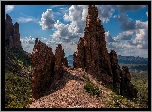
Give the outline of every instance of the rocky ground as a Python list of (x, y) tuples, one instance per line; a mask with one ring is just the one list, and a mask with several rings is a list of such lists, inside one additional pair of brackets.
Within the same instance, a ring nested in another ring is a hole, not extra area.
[[(114, 101), (112, 95), (115, 96), (115, 95), (111, 90), (107, 88), (102, 85), (102, 82), (97, 82), (90, 74), (86, 74), (82, 69), (75, 69), (73, 70), (69, 68), (65, 68), (67, 69), (67, 73), (65, 73), (62, 79), (56, 82), (56, 86), (55, 84), (54, 88), (48, 88), (48, 89), (44, 95), (44, 96), (40, 98), (37, 100), (33, 100), (32, 104), (28, 105), (27, 108), (105, 108), (109, 107), (109, 108), (113, 105), (110, 103)], [(92, 96), (88, 93), (85, 91), (84, 86), (86, 84), (84, 76), (84, 74), (89, 77), (92, 82), (98, 86), (101, 91), (101, 93), (98, 97), (96, 96)], [(125, 103), (123, 103), (119, 104), (119, 108), (121, 105), (121, 108), (128, 108), (128, 105), (127, 107)], [(131, 102), (128, 104), (133, 106), (135, 105)], [(114, 108), (116, 107), (118, 106), (114, 106)], [(107, 104), (108, 103), (110, 104)]]

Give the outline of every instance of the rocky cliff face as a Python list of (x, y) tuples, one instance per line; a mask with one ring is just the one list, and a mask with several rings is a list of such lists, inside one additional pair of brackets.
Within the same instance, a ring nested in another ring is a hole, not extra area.
[[(86, 26), (84, 30), (84, 37), (80, 38), (78, 45), (77, 50), (74, 54), (73, 56), (74, 60), (73, 64), (75, 68), (85, 68), (88, 72), (92, 73), (96, 73), (98, 76), (102, 74), (107, 74), (106, 78), (107, 77), (110, 79), (111, 79), (113, 75), (111, 67), (110, 59), (107, 48), (106, 47), (105, 35), (104, 32), (105, 32), (103, 27), (100, 22), (100, 20), (98, 17), (98, 12), (97, 7), (89, 5), (88, 10), (88, 14), (86, 18)], [(109, 80), (109, 81), (105, 78), (102, 76), (100, 76), (105, 82), (112, 86), (112, 80)]]
[(120, 80), (121, 71), (120, 66), (119, 66), (116, 52), (113, 50), (109, 53), (110, 58), (112, 71), (113, 73), (113, 85), (117, 92), (119, 92), (120, 85), (121, 79)]
[[(100, 22), (102, 21), (98, 18), (98, 11), (97, 7), (94, 6), (96, 5), (89, 5), (88, 8), (88, 14), (86, 18), (86, 26), (84, 30), (84, 37), (81, 37), (79, 41), (77, 46), (77, 50), (73, 55), (73, 64), (74, 68), (82, 68), (84, 69), (98, 79), (98, 80), (102, 80), (104, 83), (110, 87), (114, 87), (118, 92), (123, 88), (120, 88), (120, 84), (121, 82), (124, 88), (124, 84), (128, 87), (127, 85), (129, 85), (132, 83), (124, 83), (123, 80), (124, 75), (126, 75), (126, 72), (122, 71), (121, 70), (118, 64), (118, 61), (116, 52), (113, 49), (109, 54), (106, 47), (105, 34), (104, 35), (105, 32), (103, 27)], [(135, 93), (132, 97), (136, 97), (136, 92), (133, 92), (137, 90), (131, 89), (132, 93)]]
[(55, 61), (54, 74), (55, 72), (54, 77), (54, 83), (58, 80), (63, 77), (63, 73), (65, 72), (63, 67), (65, 66), (68, 67), (68, 63), (67, 58), (64, 58), (65, 54), (63, 49), (62, 48), (61, 44), (58, 44), (58, 47), (56, 47), (55, 57)]
[(62, 45), (61, 47), (60, 43), (56, 49), (56, 51), (55, 55), (53, 54), (52, 49), (53, 48), (50, 48), (45, 44), (40, 41), (41, 40), (36, 39), (35, 42), (34, 48), (32, 54), (32, 64), (34, 71), (32, 79), (32, 86), (33, 98), (37, 99), (42, 96), (42, 95), (45, 90), (44, 88), (48, 87), (48, 85), (53, 85), (56, 81), (60, 79), (64, 72), (63, 67), (64, 66), (68, 67), (68, 62), (66, 58), (64, 58), (64, 50), (62, 50)]
[(47, 84), (50, 83), (51, 77), (52, 76), (54, 75), (54, 69), (55, 57), (53, 53), (51, 48), (50, 48), (40, 41), (37, 40), (39, 39), (36, 39), (34, 48), (32, 54), (32, 60), (31, 58), (32, 64), (34, 71), (32, 79), (32, 88), (33, 96), (35, 99), (39, 98), (42, 92), (44, 92), (44, 89)]
[(138, 90), (137, 92), (137, 90), (130, 81), (131, 81), (131, 76), (129, 70), (127, 66), (123, 66), (122, 69), (121, 79), (120, 88), (120, 94), (125, 96), (126, 95), (130, 97), (131, 98), (137, 97)]
[(6, 13), (5, 26), (5, 46), (14, 47), (21, 49), (22, 49), (21, 43), (20, 40), (19, 25), (17, 22), (13, 25), (11, 17), (7, 14)]

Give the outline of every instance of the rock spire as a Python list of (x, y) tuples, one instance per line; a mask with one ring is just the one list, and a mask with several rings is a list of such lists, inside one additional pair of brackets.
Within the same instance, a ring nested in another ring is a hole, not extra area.
[(131, 98), (136, 97), (137, 97), (137, 91), (134, 87), (130, 82), (130, 77), (131, 77), (128, 69), (124, 67), (122, 69), (124, 70), (121, 70), (119, 65), (116, 52), (113, 49), (109, 54), (107, 48), (106, 49), (105, 32), (103, 26), (102, 24), (101, 26), (101, 21), (98, 17), (98, 10), (96, 6), (94, 5), (89, 5), (88, 8), (88, 14), (86, 18), (86, 26), (84, 30), (84, 37), (80, 37), (77, 47), (77, 51), (73, 54), (73, 64), (74, 68), (82, 68), (94, 76), (97, 80), (102, 81), (102, 82), (110, 87), (114, 88), (116, 91), (117, 92), (122, 94), (123, 95), (124, 91), (127, 92), (128, 92), (128, 94)]
[(20, 38), (19, 28), (19, 24), (17, 22), (13, 25), (11, 17), (7, 14), (6, 13), (5, 26), (5, 46), (14, 47), (21, 49), (22, 49)]

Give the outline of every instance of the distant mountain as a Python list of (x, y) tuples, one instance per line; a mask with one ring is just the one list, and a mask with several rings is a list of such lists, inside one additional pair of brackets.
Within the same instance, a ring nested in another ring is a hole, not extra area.
[(118, 62), (124, 64), (148, 64), (148, 58), (145, 58), (137, 56), (138, 57), (130, 56), (124, 56), (118, 55)]
[[(118, 55), (118, 63), (121, 64), (119, 63), (124, 64), (148, 64), (148, 58), (145, 58), (137, 56), (138, 57), (130, 56), (124, 56)], [(69, 55), (67, 58), (70, 66), (73, 65), (73, 55)]]
[(73, 60), (73, 55), (70, 55), (66, 58), (69, 60)]
[(72, 67), (73, 67), (73, 55), (69, 55), (67, 58), (68, 62), (68, 65)]

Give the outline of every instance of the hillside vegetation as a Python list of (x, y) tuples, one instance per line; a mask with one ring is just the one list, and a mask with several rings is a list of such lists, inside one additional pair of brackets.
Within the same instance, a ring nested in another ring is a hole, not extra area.
[[(57, 104), (61, 106), (64, 101), (61, 100), (67, 101), (68, 97), (73, 97), (69, 98), (69, 102), (71, 98), (77, 98), (70, 102), (69, 108), (73, 106), (72, 105), (76, 103), (74, 102), (79, 102), (79, 107), (89, 107), (108, 108), (148, 108), (148, 74), (146, 71), (132, 70), (134, 69), (130, 70), (132, 76), (131, 80), (132, 84), (134, 84), (138, 91), (138, 97), (135, 99), (131, 101), (124, 97), (105, 87), (90, 76), (85, 74), (84, 73), (77, 70), (71, 70), (69, 73), (73, 76), (66, 75), (64, 76), (63, 81), (68, 80), (65, 85), (59, 81), (57, 85), (58, 87), (63, 86), (63, 89), (59, 89), (59, 90), (54, 92), (47, 96), (45, 96), (35, 101), (35, 104), (39, 105), (43, 105), (42, 108), (46, 107), (45, 104), (51, 105), (53, 106), (49, 108), (53, 108), (52, 107), (58, 108), (54, 102), (57, 101), (61, 103)], [(30, 105), (30, 107), (34, 106), (34, 102), (32, 102), (32, 84), (31, 80), (32, 76), (32, 72), (33, 72), (30, 61), (30, 55), (27, 54), (23, 51), (21, 51), (17, 49), (9, 48), (5, 48), (5, 67), (6, 65), (5, 74), (5, 108), (24, 108), (29, 107), (26, 105)], [(53, 98), (57, 100), (49, 100), (49, 104), (45, 101), (50, 95), (52, 99)], [(85, 81), (78, 81), (74, 79), (75, 75), (81, 79), (81, 78)], [(39, 101), (43, 100), (44, 101), (45, 105), (41, 104)], [(65, 86), (69, 84), (74, 85), (76, 86)], [(68, 95), (63, 99), (63, 94)], [(99, 103), (94, 104), (94, 100)], [(86, 104), (82, 102), (86, 102), (84, 101), (89, 102)], [(71, 94), (71, 92), (72, 87), (73, 88), (72, 92)], [(83, 99), (79, 101), (78, 99)], [(76, 89), (79, 88), (81, 89)]]
[(31, 95), (32, 89), (31, 80), (32, 74), (32, 70), (30, 61), (30, 57), (27, 53), (22, 50), (20, 50), (16, 48), (9, 48), (5, 47), (5, 108), (22, 108), (26, 106), (27, 104), (31, 103), (32, 93)]

